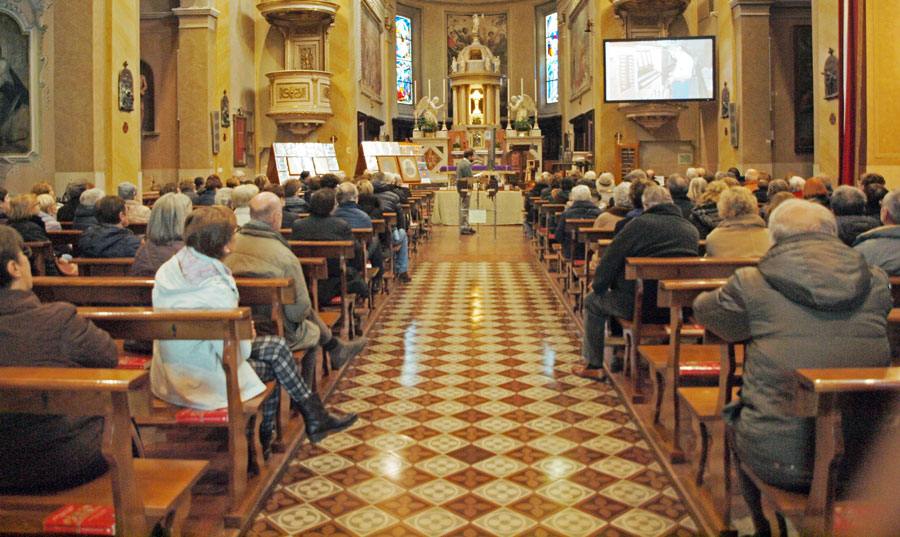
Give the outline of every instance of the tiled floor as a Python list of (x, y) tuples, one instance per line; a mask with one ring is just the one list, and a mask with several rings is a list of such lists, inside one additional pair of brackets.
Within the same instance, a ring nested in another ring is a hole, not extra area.
[(580, 359), (580, 344), (536, 265), (525, 262), (425, 262), (418, 265), (413, 282), (396, 297), (370, 335), (369, 349), (341, 383), (331, 404), (362, 416), (355, 428), (332, 436), (313, 449), (305, 445), (249, 531), (250, 536), (474, 537), (563, 536), (693, 536), (697, 528), (616, 394), (609, 386), (570, 375), (570, 366)]

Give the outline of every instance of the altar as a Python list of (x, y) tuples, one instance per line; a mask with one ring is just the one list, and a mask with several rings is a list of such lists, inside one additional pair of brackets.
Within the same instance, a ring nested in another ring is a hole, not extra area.
[[(524, 200), (523, 193), (519, 191), (511, 191), (499, 190), (497, 194), (497, 225), (519, 225), (523, 223)], [(436, 225), (459, 226), (459, 193), (455, 190), (436, 190), (434, 207), (431, 222)], [(489, 197), (487, 191), (481, 190), (476, 192), (470, 192), (470, 209), (494, 210), (494, 202)], [(486, 225), (493, 225), (493, 214), (488, 211)]]

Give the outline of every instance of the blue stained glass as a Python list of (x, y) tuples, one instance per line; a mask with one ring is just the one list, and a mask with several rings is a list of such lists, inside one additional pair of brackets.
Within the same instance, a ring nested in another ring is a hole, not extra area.
[(409, 18), (397, 15), (395, 19), (396, 37), (395, 53), (396, 57), (397, 91), (398, 104), (413, 104), (412, 87), (412, 40), (411, 21)]
[(545, 74), (546, 86), (546, 103), (558, 103), (559, 58), (558, 39), (558, 28), (557, 13), (551, 13), (545, 17), (545, 56), (546, 70)]

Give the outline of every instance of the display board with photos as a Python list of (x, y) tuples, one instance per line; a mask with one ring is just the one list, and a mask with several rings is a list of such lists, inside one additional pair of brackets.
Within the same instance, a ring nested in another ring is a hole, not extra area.
[(393, 142), (362, 142), (362, 147), (367, 169), (400, 174), (404, 183), (430, 183), (431, 179), (424, 154), (424, 150), (422, 144)]
[(303, 171), (307, 171), (313, 175), (321, 175), (327, 173), (333, 173), (341, 171), (333, 143), (273, 143), (271, 149), (267, 175), (271, 181), (275, 178), (281, 183), (293, 178), (298, 178)]

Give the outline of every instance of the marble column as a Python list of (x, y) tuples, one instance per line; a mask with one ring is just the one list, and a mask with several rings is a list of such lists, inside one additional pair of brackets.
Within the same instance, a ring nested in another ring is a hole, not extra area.
[(770, 33), (770, 9), (775, 0), (731, 0), (730, 4), (734, 21), (735, 87), (732, 91), (732, 100), (736, 103), (738, 112), (738, 142), (736, 167), (743, 169), (750, 167), (768, 168), (772, 160), (772, 140), (773, 136), (771, 118), (770, 62), (768, 41)]
[(211, 132), (211, 112), (219, 108), (214, 95), (216, 68), (216, 28), (219, 12), (211, 6), (197, 5), (207, 3), (194, 0), (189, 7), (174, 8), (173, 12), (178, 18), (178, 44), (179, 50), (177, 74), (177, 111), (179, 124), (178, 137), (178, 162), (179, 174), (183, 177), (198, 175), (207, 176), (214, 167)]

